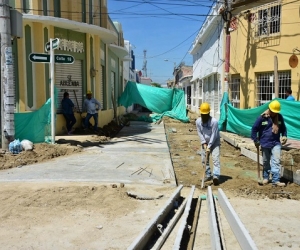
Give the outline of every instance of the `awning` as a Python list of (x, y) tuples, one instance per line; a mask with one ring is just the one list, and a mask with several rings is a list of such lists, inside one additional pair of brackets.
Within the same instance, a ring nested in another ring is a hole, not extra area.
[(119, 58), (123, 58), (130, 53), (128, 51), (125, 47), (118, 46), (113, 44), (110, 44), (109, 47)]
[(54, 17), (50, 16), (44, 16), (27, 14), (23, 14), (23, 20), (26, 21), (36, 22), (41, 23), (45, 25), (48, 25), (62, 28), (72, 30), (83, 33), (93, 34), (94, 35), (98, 35), (105, 43), (109, 44), (117, 40), (118, 37), (116, 32), (107, 29), (94, 25), (75, 21), (67, 19)]

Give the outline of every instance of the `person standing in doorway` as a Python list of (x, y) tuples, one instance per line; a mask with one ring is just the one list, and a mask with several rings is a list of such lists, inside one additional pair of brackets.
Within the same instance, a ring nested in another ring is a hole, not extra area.
[(287, 140), (287, 131), (283, 117), (281, 114), (279, 114), (281, 107), (279, 101), (275, 100), (269, 103), (269, 108), (264, 113), (257, 118), (252, 128), (251, 134), (251, 138), (258, 149), (261, 144), (261, 148), (263, 157), (263, 184), (266, 185), (270, 182), (275, 186), (285, 186), (286, 183), (280, 182), (281, 156), (281, 145), (286, 144)]
[(74, 105), (71, 99), (69, 99), (69, 93), (65, 91), (64, 96), (61, 102), (62, 110), (63, 115), (66, 121), (66, 124), (67, 132), (69, 135), (72, 134), (73, 126), (74, 126), (76, 122), (76, 117), (75, 119), (73, 108), (74, 110)]
[[(196, 120), (196, 124), (198, 135), (199, 135), (202, 148), (201, 155), (203, 165), (206, 166), (204, 183), (208, 181), (213, 180), (214, 185), (218, 185), (220, 176), (220, 137), (218, 125), (218, 121), (214, 118), (210, 116), (210, 105), (207, 103), (202, 103), (200, 107), (200, 117)], [(213, 167), (213, 173), (211, 173), (211, 169), (209, 163), (209, 156), (212, 155)], [(206, 155), (208, 154), (207, 161), (205, 163)]]
[(291, 88), (287, 88), (286, 91), (286, 98), (287, 96), (286, 100), (295, 101), (295, 98), (293, 97)]
[(87, 91), (86, 98), (84, 102), (84, 111), (87, 112), (87, 115), (85, 119), (84, 124), (85, 129), (88, 129), (89, 125), (89, 120), (90, 120), (92, 116), (94, 120), (94, 131), (97, 131), (98, 125), (98, 111), (101, 110), (101, 103), (94, 98), (92, 98), (92, 93), (91, 91)]

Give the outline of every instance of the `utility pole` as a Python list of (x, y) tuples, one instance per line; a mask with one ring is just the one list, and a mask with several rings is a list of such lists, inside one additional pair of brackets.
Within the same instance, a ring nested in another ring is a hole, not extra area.
[(230, 44), (231, 40), (229, 28), (230, 28), (231, 14), (231, 1), (233, 0), (226, 0), (226, 9), (224, 15), (225, 18), (223, 19), (227, 22), (226, 25), (226, 37), (225, 56), (225, 71), (224, 88), (224, 92), (228, 92), (229, 87), (228, 84), (230, 68)]
[(15, 133), (14, 118), (15, 89), (13, 78), (14, 78), (14, 60), (13, 60), (11, 35), (10, 12), (9, 0), (0, 0), (0, 34), (1, 56), (1, 115), (1, 143), (2, 149), (7, 149), (10, 142), (14, 140)]

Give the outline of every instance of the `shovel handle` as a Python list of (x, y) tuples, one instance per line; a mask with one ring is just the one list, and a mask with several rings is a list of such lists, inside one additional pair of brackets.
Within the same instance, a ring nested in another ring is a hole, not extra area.
[(260, 168), (259, 153), (259, 146), (257, 146), (257, 174), (259, 180), (260, 178)]

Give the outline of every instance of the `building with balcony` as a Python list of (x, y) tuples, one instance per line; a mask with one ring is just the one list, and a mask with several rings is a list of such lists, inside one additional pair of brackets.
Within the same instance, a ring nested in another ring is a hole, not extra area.
[(299, 89), (300, 83), (298, 60), (300, 50), (298, 50), (300, 38), (299, 29), (299, 2), (290, 0), (266, 1), (257, 1), (235, 0), (232, 5), (232, 17), (230, 27), (231, 44), (230, 49), (230, 70), (229, 93), (230, 100), (236, 108), (250, 108), (262, 105), (276, 97), (277, 93), (279, 98), (286, 98), (285, 93), (287, 88), (291, 88), (294, 96), (298, 101), (300, 93)]

